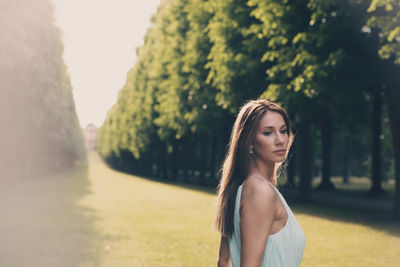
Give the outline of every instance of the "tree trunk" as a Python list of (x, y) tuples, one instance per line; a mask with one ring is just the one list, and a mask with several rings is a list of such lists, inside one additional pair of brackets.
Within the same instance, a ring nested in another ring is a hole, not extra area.
[(295, 184), (296, 166), (296, 152), (295, 145), (296, 141), (295, 140), (290, 149), (289, 154), (290, 156), (288, 165), (287, 170), (287, 186), (289, 187), (293, 187), (297, 186)]
[(211, 159), (209, 168), (210, 176), (210, 180), (214, 182), (216, 178), (216, 164), (217, 164), (216, 160), (216, 156), (217, 148), (216, 150), (217, 142), (217, 132), (214, 131), (212, 134), (211, 149)]
[(163, 141), (160, 146), (159, 160), (160, 172), (160, 178), (167, 180), (168, 179), (167, 160), (168, 153), (167, 150), (166, 143), (167, 142)]
[(385, 61), (383, 65), (383, 72), (385, 84), (384, 90), (387, 104), (390, 122), (393, 144), (394, 155), (395, 175), (395, 194), (393, 216), (394, 219), (400, 221), (400, 103), (400, 82), (398, 78), (398, 74), (400, 70), (400, 67), (389, 62)]
[[(156, 177), (157, 175), (157, 173), (159, 166), (157, 165), (157, 161), (158, 149), (155, 149), (155, 147), (153, 144), (150, 149), (152, 150), (152, 158), (151, 163), (152, 161), (151, 168), (151, 177)], [(155, 168), (153, 167), (155, 164)]]
[(349, 184), (349, 171), (350, 161), (349, 163), (350, 158), (349, 155), (350, 151), (349, 147), (349, 143), (346, 137), (344, 139), (343, 145), (344, 144), (343, 150), (342, 165), (342, 175), (343, 179), (342, 183), (345, 184)]
[(311, 194), (312, 190), (311, 183), (312, 172), (311, 163), (311, 126), (309, 121), (302, 121), (300, 125), (298, 133), (299, 149), (299, 154), (303, 156), (299, 157), (300, 171), (299, 196), (297, 197), (301, 200), (308, 200), (311, 198)]
[(198, 164), (199, 170), (199, 174), (198, 181), (200, 185), (205, 185), (206, 183), (206, 179), (207, 161), (207, 152), (208, 144), (207, 139), (208, 141), (208, 136), (206, 133), (202, 133), (201, 136), (201, 151)]
[(323, 110), (321, 116), (321, 125), (322, 147), (322, 180), (319, 186), (318, 185), (318, 190), (330, 190), (334, 189), (334, 186), (330, 180), (331, 176), (331, 158), (332, 136), (332, 128), (331, 115), (329, 110)]
[(174, 138), (173, 142), (172, 140), (173, 147), (173, 151), (170, 155), (171, 163), (170, 161), (171, 171), (171, 180), (177, 180), (178, 170), (178, 160), (179, 148), (180, 142)]
[(171, 166), (172, 158), (172, 151), (171, 154), (168, 150), (168, 143), (166, 143), (165, 151), (166, 151), (165, 155), (165, 159), (166, 171), (165, 176), (167, 180), (172, 180), (173, 178), (171, 174), (172, 164)]
[(217, 155), (218, 155), (217, 159), (218, 167), (218, 178), (217, 183), (218, 183), (222, 173), (221, 169), (222, 169), (224, 161), (228, 151), (228, 147), (230, 140), (231, 133), (233, 126), (236, 117), (235, 116), (231, 114), (227, 114), (226, 117), (228, 119), (224, 119), (223, 123), (220, 124), (218, 137), (217, 144), (218, 150)]
[(381, 186), (382, 179), (381, 174), (381, 141), (380, 136), (382, 133), (382, 106), (381, 93), (379, 89), (375, 93), (373, 101), (372, 124), (371, 123), (372, 129), (372, 186), (369, 192), (369, 196), (375, 196), (383, 194), (384, 192)]
[(191, 144), (190, 141), (191, 133), (190, 133), (185, 136), (184, 135), (183, 146), (181, 152), (181, 158), (183, 174), (183, 179), (184, 181), (188, 181), (189, 180), (190, 158), (190, 153), (192, 153), (192, 151), (190, 151)]
[(386, 98), (388, 105), (388, 110), (390, 121), (393, 143), (395, 167), (395, 198), (394, 203), (393, 218), (400, 221), (400, 104), (399, 106), (400, 100), (400, 88), (396, 87), (388, 86), (386, 92)]

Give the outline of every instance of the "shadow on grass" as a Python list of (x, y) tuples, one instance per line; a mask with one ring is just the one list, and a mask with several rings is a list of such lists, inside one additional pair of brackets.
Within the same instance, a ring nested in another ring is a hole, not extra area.
[(383, 231), (391, 235), (395, 236), (400, 237), (400, 227), (399, 223), (392, 220), (391, 217), (391, 213), (385, 212), (377, 212), (371, 213), (364, 211), (345, 209), (322, 204), (318, 203), (308, 203), (305, 202), (301, 203), (293, 203), (291, 207), (292, 207), (295, 213), (300, 214), (304, 214), (317, 217), (322, 218), (333, 221), (348, 223), (353, 223), (363, 225), (371, 228), (375, 230)]
[(288, 200), (289, 205), (296, 214), (303, 214), (316, 217), (338, 222), (357, 224), (372, 228), (372, 229), (382, 231), (395, 236), (400, 237), (400, 224), (392, 219), (392, 212), (383, 209), (380, 211), (375, 210), (373, 211), (369, 211), (364, 209), (360, 209), (347, 206), (342, 206), (320, 203), (313, 201), (296, 201), (292, 198)]
[[(340, 207), (309, 201), (296, 201), (293, 192), (292, 192), (291, 196), (284, 196), (295, 213), (304, 214), (334, 221), (349, 223), (354, 223), (370, 227), (376, 230), (384, 231), (392, 235), (399, 236), (400, 238), (400, 226), (398, 222), (395, 222), (391, 219), (392, 213), (385, 210), (372, 212), (364, 210), (353, 209), (348, 207)], [(163, 184), (176, 186), (182, 188), (205, 193), (216, 196), (216, 188), (212, 188), (209, 186), (205, 186), (189, 184), (187, 182), (179, 181), (168, 181), (155, 178), (135, 175), (136, 178), (149, 180)], [(282, 195), (285, 195), (284, 191)]]
[(36, 179), (10, 183), (0, 181), (0, 209), (2, 218), (0, 220), (0, 266), (78, 266), (87, 264), (91, 266), (98, 266), (100, 249), (98, 241), (104, 238), (94, 229), (94, 224), (97, 219), (94, 211), (80, 203), (83, 198), (90, 193), (90, 186), (88, 178), (88, 165), (80, 165), (62, 173)]

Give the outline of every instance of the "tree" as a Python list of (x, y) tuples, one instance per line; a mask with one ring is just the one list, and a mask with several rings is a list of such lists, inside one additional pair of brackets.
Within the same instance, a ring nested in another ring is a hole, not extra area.
[(395, 167), (395, 196), (393, 217), (398, 220), (400, 219), (400, 104), (400, 83), (399, 79), (400, 67), (399, 68), (400, 60), (400, 3), (395, 0), (372, 0), (368, 10), (372, 14), (367, 24), (370, 28), (378, 30), (380, 38), (380, 46), (378, 53), (383, 60), (381, 66), (384, 77), (384, 91), (390, 120), (394, 151)]
[(54, 25), (53, 8), (48, 0), (22, 1), (0, 1), (0, 22), (2, 26), (0, 30), (1, 41), (0, 46), (0, 103), (1, 110), (0, 115), (1, 125), (1, 146), (0, 159), (2, 177), (10, 179), (24, 177), (33, 177), (60, 170), (70, 167), (77, 161), (84, 161), (86, 157), (84, 147), (82, 131), (79, 124), (72, 95), (72, 88), (67, 69), (63, 61), (63, 46), (60, 35), (60, 30)]

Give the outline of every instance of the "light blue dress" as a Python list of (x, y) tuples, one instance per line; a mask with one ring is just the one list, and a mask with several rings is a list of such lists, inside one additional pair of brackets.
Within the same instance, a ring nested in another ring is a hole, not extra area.
[[(263, 257), (261, 266), (276, 267), (295, 267), (299, 266), (302, 259), (306, 241), (305, 234), (285, 200), (277, 188), (273, 184), (268, 181), (271, 186), (275, 189), (284, 205), (288, 215), (287, 221), (284, 227), (276, 233), (269, 236)], [(241, 238), (240, 227), (240, 216), (239, 212), (240, 206), (242, 188), (243, 184), (238, 187), (235, 206), (234, 217), (234, 230), (230, 238), (228, 236), (230, 255), (233, 267), (240, 267)]]

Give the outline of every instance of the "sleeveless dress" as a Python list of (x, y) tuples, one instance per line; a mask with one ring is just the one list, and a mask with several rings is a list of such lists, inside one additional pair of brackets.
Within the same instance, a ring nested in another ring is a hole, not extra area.
[[(287, 221), (284, 227), (275, 234), (269, 235), (263, 257), (261, 267), (295, 267), (299, 266), (302, 259), (306, 241), (305, 235), (303, 231), (291, 210), (287, 204), (284, 198), (276, 187), (269, 181), (267, 182), (275, 189), (284, 205), (288, 215)], [(241, 242), (240, 223), (240, 215), (239, 211), (240, 207), (242, 187), (243, 183), (238, 187), (234, 213), (234, 230), (232, 234), (228, 239), (229, 245), (230, 255), (233, 267), (239, 267), (240, 265)]]

